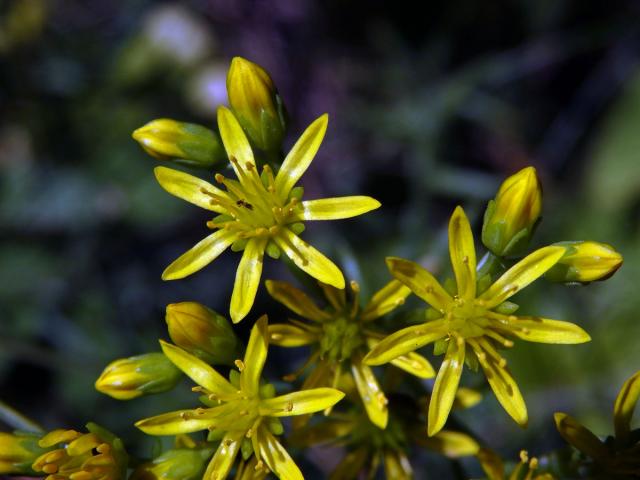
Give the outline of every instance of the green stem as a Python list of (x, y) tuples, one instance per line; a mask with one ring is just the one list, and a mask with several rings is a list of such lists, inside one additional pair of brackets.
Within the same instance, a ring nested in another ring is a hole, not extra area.
[(16, 430), (20, 430), (37, 433), (41, 433), (45, 430), (38, 424), (0, 400), (0, 420)]

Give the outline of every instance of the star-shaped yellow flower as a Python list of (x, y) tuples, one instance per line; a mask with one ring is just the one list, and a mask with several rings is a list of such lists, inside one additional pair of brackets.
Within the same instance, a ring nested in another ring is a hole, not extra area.
[(192, 390), (201, 394), (200, 398), (207, 408), (175, 411), (139, 421), (135, 425), (146, 433), (152, 435), (175, 435), (208, 429), (221, 438), (221, 442), (206, 471), (204, 478), (211, 480), (223, 480), (228, 474), (243, 443), (248, 442), (258, 460), (257, 468), (269, 468), (281, 479), (293, 480), (302, 479), (302, 474), (283, 446), (279, 443), (273, 434), (281, 434), (283, 429), (278, 417), (308, 414), (331, 407), (343, 398), (343, 392), (329, 388), (321, 388), (291, 393), (275, 397), (275, 388), (269, 384), (261, 384), (260, 379), (267, 355), (268, 345), (268, 330), (267, 317), (263, 316), (252, 329), (244, 359), (235, 361), (240, 373), (232, 369), (231, 382), (227, 380), (208, 364), (178, 347), (161, 341), (163, 351), (168, 358), (198, 385)]
[(275, 176), (269, 166), (265, 165), (262, 174), (258, 172), (251, 147), (241, 127), (231, 111), (221, 106), (218, 111), (218, 124), (222, 140), (238, 180), (228, 179), (220, 174), (215, 175), (216, 181), (224, 185), (226, 190), (220, 189), (201, 179), (182, 172), (164, 167), (156, 167), (155, 173), (160, 185), (169, 193), (219, 215), (206, 224), (213, 232), (168, 266), (161, 277), (166, 281), (183, 278), (203, 268), (230, 246), (235, 250), (244, 250), (236, 275), (230, 308), (230, 316), (234, 322), (239, 322), (251, 309), (261, 277), (264, 252), (276, 258), (283, 252), (301, 269), (318, 280), (339, 288), (344, 288), (344, 277), (336, 265), (297, 235), (304, 230), (304, 221), (344, 219), (362, 214), (379, 207), (380, 203), (371, 197), (355, 196), (301, 201), (302, 188), (294, 188), (316, 154), (326, 131), (328, 118), (325, 113), (308, 127), (289, 153)]
[[(385, 336), (371, 328), (371, 323), (402, 304), (411, 291), (397, 280), (393, 280), (375, 294), (363, 309), (359, 302), (359, 285), (355, 282), (350, 282), (353, 297), (349, 303), (345, 291), (320, 283), (329, 305), (326, 309), (321, 309), (305, 293), (285, 282), (267, 280), (266, 285), (271, 296), (308, 322), (292, 320), (290, 324), (273, 324), (269, 326), (270, 343), (285, 347), (313, 346), (312, 354), (306, 365), (316, 365), (303, 384), (303, 388), (336, 385), (345, 366), (351, 374), (371, 422), (380, 428), (385, 428), (388, 420), (387, 400), (371, 368), (363, 363), (362, 359), (369, 348), (378, 343)], [(421, 378), (431, 378), (436, 374), (429, 362), (419, 354), (412, 352), (393, 359), (393, 365)]]
[(564, 247), (550, 246), (536, 250), (513, 266), (484, 291), (479, 291), (476, 275), (476, 252), (469, 222), (462, 208), (456, 207), (449, 224), (449, 250), (458, 293), (451, 296), (430, 273), (414, 262), (394, 257), (387, 258), (388, 266), (393, 276), (402, 282), (434, 309), (439, 319), (403, 329), (382, 340), (365, 358), (364, 362), (371, 365), (379, 365), (438, 340), (445, 344), (446, 354), (437, 375), (428, 411), (428, 434), (432, 436), (441, 430), (447, 420), (458, 386), (464, 362), (481, 365), (498, 400), (510, 416), (521, 426), (526, 426), (528, 419), (526, 405), (503, 357), (498, 353), (497, 348), (513, 346), (513, 341), (505, 337), (512, 337), (535, 342), (572, 344), (590, 341), (589, 335), (579, 327), (571, 323), (537, 317), (512, 315), (514, 304), (504, 302), (545, 273), (566, 253)]
[(627, 380), (622, 387), (615, 401), (613, 414), (615, 437), (602, 441), (593, 433), (569, 415), (558, 412), (554, 415), (556, 426), (562, 437), (569, 443), (584, 454), (594, 460), (599, 467), (607, 474), (607, 478), (620, 476), (626, 479), (628, 475), (640, 476), (640, 466), (639, 457), (640, 447), (639, 430), (631, 430), (631, 420), (637, 403), (640, 398), (640, 370)]

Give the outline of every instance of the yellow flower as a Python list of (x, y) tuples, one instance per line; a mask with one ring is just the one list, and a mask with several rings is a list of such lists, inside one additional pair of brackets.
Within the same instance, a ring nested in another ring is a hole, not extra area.
[(486, 211), (482, 232), (482, 243), (497, 256), (503, 256), (515, 253), (528, 242), (540, 215), (542, 200), (542, 190), (535, 169), (528, 166), (505, 180), (501, 186), (495, 199), (490, 201)]
[(194, 167), (210, 167), (224, 159), (225, 154), (218, 135), (208, 128), (195, 124), (180, 122), (170, 119), (155, 119), (133, 132), (132, 136), (149, 155), (160, 160), (171, 160)]
[(217, 173), (216, 180), (226, 186), (226, 192), (192, 175), (159, 166), (155, 170), (159, 184), (172, 194), (219, 215), (206, 225), (215, 231), (173, 262), (164, 272), (162, 278), (168, 280), (183, 278), (203, 268), (230, 246), (235, 250), (244, 250), (237, 272), (230, 307), (231, 318), (235, 324), (246, 316), (252, 306), (261, 276), (264, 252), (276, 258), (282, 251), (301, 269), (316, 279), (339, 288), (344, 288), (344, 278), (337, 266), (322, 254), (302, 240), (298, 235), (304, 228), (303, 221), (341, 219), (356, 216), (378, 208), (381, 204), (370, 197), (359, 196), (300, 201), (301, 189), (294, 187), (311, 162), (319, 147), (327, 126), (327, 116), (323, 115), (309, 126), (287, 156), (275, 177), (269, 167), (265, 165), (262, 175), (258, 174), (251, 148), (235, 117), (228, 109), (221, 107), (218, 111), (218, 124), (225, 147), (238, 180), (230, 180)]
[(280, 149), (286, 126), (284, 109), (272, 80), (267, 72), (260, 66), (241, 57), (234, 57), (229, 68), (227, 79), (227, 88), (230, 107), (241, 125), (254, 145), (263, 150), (279, 151)]
[(232, 370), (229, 381), (200, 359), (173, 345), (161, 341), (163, 350), (169, 359), (198, 385), (192, 390), (201, 394), (200, 398), (206, 407), (172, 412), (139, 421), (136, 426), (149, 435), (175, 435), (208, 429), (217, 438), (222, 438), (220, 445), (208, 466), (204, 478), (219, 480), (226, 478), (242, 445), (252, 449), (258, 460), (257, 467), (269, 469), (282, 479), (303, 479), (302, 474), (287, 452), (274, 436), (283, 432), (279, 417), (306, 414), (329, 408), (342, 399), (343, 393), (335, 389), (321, 388), (291, 393), (275, 397), (275, 388), (269, 384), (261, 384), (260, 379), (268, 350), (268, 330), (267, 317), (263, 316), (252, 329), (244, 359), (235, 361), (239, 371)]
[(610, 277), (621, 267), (623, 260), (622, 256), (614, 248), (607, 244), (591, 241), (572, 241), (570, 242), (562, 242), (555, 244), (567, 248), (566, 254), (561, 258), (557, 264), (546, 273), (545, 277), (552, 281), (563, 282), (576, 282), (587, 283), (606, 279)]
[(554, 416), (557, 429), (563, 438), (581, 452), (595, 461), (604, 472), (610, 475), (640, 475), (640, 464), (638, 460), (638, 452), (640, 448), (640, 441), (631, 429), (631, 420), (637, 403), (640, 398), (640, 371), (638, 371), (624, 383), (615, 401), (613, 414), (615, 438), (603, 442), (594, 434), (576, 420), (565, 413), (556, 412)]
[(181, 373), (166, 356), (161, 353), (151, 353), (115, 360), (107, 366), (95, 383), (95, 389), (118, 400), (128, 400), (145, 395), (165, 392), (175, 387), (181, 377)]
[(196, 302), (183, 302), (167, 305), (166, 310), (166, 318), (169, 335), (173, 343), (208, 363), (213, 365), (220, 364), (233, 365), (233, 361), (238, 357), (240, 344), (227, 320), (223, 317), (207, 307)]
[(518, 388), (497, 348), (513, 346), (513, 341), (505, 337), (513, 337), (533, 342), (573, 344), (589, 341), (591, 337), (579, 327), (571, 323), (530, 316), (516, 316), (512, 314), (516, 306), (506, 300), (548, 271), (565, 253), (564, 247), (550, 246), (535, 251), (514, 265), (484, 291), (479, 291), (476, 276), (476, 252), (469, 222), (461, 207), (456, 207), (449, 224), (449, 250), (458, 293), (452, 297), (430, 273), (414, 262), (393, 257), (386, 260), (392, 274), (432, 307), (438, 319), (400, 330), (380, 342), (364, 359), (366, 364), (379, 365), (433, 342), (446, 353), (436, 379), (428, 413), (428, 435), (434, 435), (444, 426), (453, 403), (465, 360), (472, 366), (480, 364), (496, 397), (508, 414), (521, 426), (526, 426), (528, 419), (526, 406)]
[(535, 457), (529, 458), (528, 454), (524, 449), (520, 453), (520, 462), (511, 472), (507, 477), (504, 464), (501, 458), (494, 452), (485, 448), (481, 448), (477, 455), (479, 461), (489, 480), (554, 480), (554, 477), (548, 473), (537, 474), (535, 473), (539, 466), (539, 460)]
[(124, 480), (128, 461), (121, 441), (111, 433), (92, 423), (86, 426), (90, 433), (83, 434), (73, 430), (58, 429), (46, 434), (39, 442), (40, 447), (48, 449), (55, 447), (35, 460), (32, 467), (34, 471), (46, 474), (45, 480)]
[[(361, 308), (359, 301), (359, 287), (356, 282), (350, 282), (353, 295), (351, 302), (347, 301), (345, 291), (320, 283), (329, 305), (326, 309), (321, 309), (303, 292), (285, 282), (267, 280), (266, 287), (272, 297), (309, 322), (294, 321), (289, 324), (273, 324), (269, 326), (270, 343), (285, 347), (297, 347), (310, 344), (313, 349), (307, 364), (317, 364), (303, 384), (303, 388), (336, 385), (344, 368), (352, 375), (363, 403), (371, 421), (380, 428), (386, 428), (388, 417), (387, 400), (371, 368), (361, 362), (370, 347), (377, 344), (384, 335), (370, 328), (371, 322), (384, 315), (403, 303), (411, 291), (397, 280), (392, 281), (375, 294), (365, 307)], [(395, 366), (421, 378), (432, 378), (436, 372), (425, 358), (415, 353), (410, 353), (392, 360)]]
[(31, 466), (35, 459), (46, 451), (38, 445), (40, 436), (35, 434), (18, 432), (12, 433), (0, 432), (0, 474), (26, 474), (33, 473)]

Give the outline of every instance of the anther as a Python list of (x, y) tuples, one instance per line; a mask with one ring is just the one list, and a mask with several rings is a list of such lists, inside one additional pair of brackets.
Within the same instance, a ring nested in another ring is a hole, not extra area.
[(55, 464), (47, 464), (42, 467), (42, 471), (47, 474), (52, 474), (57, 472), (58, 470), (58, 466)]
[(536, 457), (532, 457), (529, 463), (529, 468), (532, 470), (534, 470), (538, 468), (539, 462), (537, 458)]
[(292, 412), (294, 407), (293, 402), (291, 401), (289, 401), (286, 406), (285, 411), (290, 412)]
[(185, 420), (185, 421), (189, 419), (189, 414), (186, 412), (181, 412), (179, 416), (184, 420)]
[(247, 438), (251, 438), (253, 435), (253, 429), (251, 428), (249, 428), (246, 433), (245, 436)]
[(197, 408), (196, 408), (195, 412), (197, 415), (201, 415), (205, 414), (206, 410), (204, 408), (200, 407), (199, 407)]
[(242, 372), (244, 370), (245, 366), (242, 360), (238, 359), (237, 358), (234, 362), (234, 363), (240, 372)]
[(222, 174), (218, 173), (216, 173), (214, 177), (217, 182), (222, 184), (223, 183), (224, 183), (225, 178)]
[(527, 463), (529, 459), (528, 456), (528, 452), (525, 450), (521, 450), (519, 455), (522, 463)]
[(264, 468), (264, 464), (262, 460), (259, 460), (254, 468), (255, 471), (259, 471), (263, 469)]
[(462, 259), (462, 261), (464, 264), (468, 264), (469, 262), (469, 257), (465, 255)]
[(351, 290), (355, 293), (359, 293), (360, 291), (360, 287), (357, 281), (353, 280), (349, 282), (351, 283), (350, 284)]

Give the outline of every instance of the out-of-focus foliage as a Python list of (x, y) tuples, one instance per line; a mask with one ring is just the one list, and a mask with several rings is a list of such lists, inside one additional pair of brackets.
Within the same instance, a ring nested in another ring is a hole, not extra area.
[[(156, 338), (167, 338), (163, 312), (168, 303), (196, 300), (224, 313), (232, 290), (226, 277), (238, 261), (232, 256), (180, 283), (160, 283), (161, 269), (203, 235), (203, 213), (165, 194), (151, 173), (156, 164), (131, 138), (131, 132), (154, 118), (169, 117), (213, 129), (216, 107), (227, 102), (225, 84), (229, 59), (239, 54), (267, 68), (290, 112), (289, 147), (311, 120), (326, 111), (332, 116), (326, 140), (306, 178), (305, 191), (310, 197), (346, 195), (354, 190), (381, 200), (383, 208), (357, 222), (311, 227), (317, 246), (339, 261), (347, 277), (358, 281), (366, 298), (389, 279), (383, 260), (387, 254), (419, 261), (437, 273), (446, 273), (446, 220), (455, 202), (462, 203), (476, 229), (485, 206), (504, 177), (531, 163), (537, 168), (545, 188), (538, 246), (563, 240), (595, 240), (613, 245), (625, 258), (623, 268), (607, 283), (558, 290), (535, 284), (520, 310), (579, 323), (596, 341), (569, 349), (522, 344), (507, 356), (529, 404), (531, 421), (527, 431), (505, 421), (491, 395), (473, 409), (454, 413), (504, 458), (515, 458), (522, 447), (537, 455), (562, 445), (551, 418), (554, 411), (567, 411), (597, 434), (610, 433), (610, 409), (619, 385), (640, 367), (638, 351), (640, 297), (635, 292), (640, 273), (640, 137), (636, 132), (640, 119), (640, 7), (632, 0), (608, 2), (461, 0), (424, 5), (420, 14), (408, 6), (380, 1), (327, 2), (190, 0), (184, 2), (126, 1), (10, 0), (0, 3), (0, 376), (0, 397), (49, 428), (84, 424), (90, 418), (116, 432), (134, 454), (152, 455), (153, 444), (133, 428), (133, 421), (186, 404), (193, 395), (185, 384), (167, 393), (122, 404), (90, 388), (110, 360), (157, 349)], [(464, 469), (479, 477), (481, 470), (474, 460), (451, 461), (412, 451), (414, 471), (445, 479)], [(295, 459), (309, 478), (322, 478), (332, 467), (332, 450), (315, 449)], [(273, 348), (268, 367), (271, 378), (288, 373), (306, 354)], [(278, 322), (288, 315), (262, 292), (253, 308)], [(290, 275), (275, 262), (265, 268), (265, 279)], [(407, 302), (404, 315), (421, 306), (415, 298)], [(250, 323), (235, 331), (246, 340)]]

